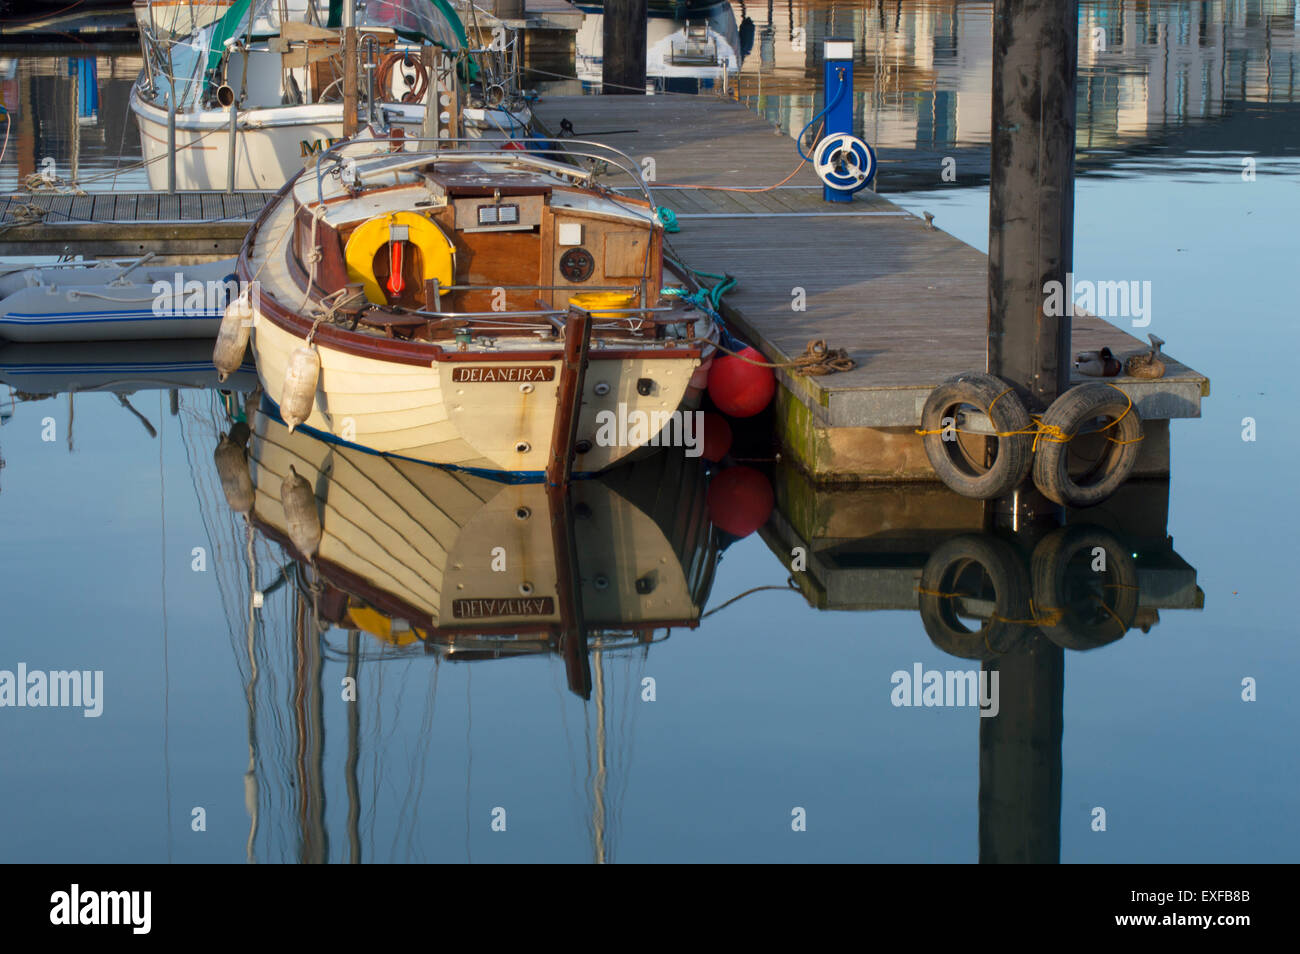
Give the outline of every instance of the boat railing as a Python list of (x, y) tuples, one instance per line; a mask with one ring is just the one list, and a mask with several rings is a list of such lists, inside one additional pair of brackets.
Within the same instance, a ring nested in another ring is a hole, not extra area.
[[(410, 151), (411, 157), (385, 166), (384, 173), (400, 171), (430, 162), (491, 162), (519, 166), (528, 166), (555, 174), (584, 180), (588, 185), (600, 172), (595, 168), (585, 170), (571, 162), (549, 157), (578, 158), (613, 167), (630, 178), (652, 208), (655, 202), (649, 186), (641, 175), (639, 166), (634, 159), (616, 148), (594, 141), (567, 138), (562, 146), (539, 148), (531, 144), (524, 150), (482, 149), (484, 145), (516, 141), (508, 139), (476, 139), (461, 137), (421, 137), (404, 135), (371, 139), (352, 139), (336, 143), (318, 153), (315, 170), (319, 203), (324, 206), (322, 167), (327, 157), (333, 157), (335, 167), (340, 168), (346, 159), (345, 150), (351, 147), (399, 146), (402, 150), (392, 153), (394, 157)], [(435, 148), (419, 151), (403, 148), (418, 143), (432, 143)]]
[(524, 310), (496, 311), (450, 311), (430, 309), (410, 309), (409, 313), (433, 320), (446, 320), (476, 322), (494, 322), (507, 327), (511, 319), (530, 318), (546, 319), (562, 330), (564, 325), (562, 320), (574, 314), (584, 314), (596, 320), (609, 317), (624, 319), (639, 319), (641, 323), (676, 324), (682, 322), (679, 316), (666, 321), (655, 316), (672, 313), (678, 310), (670, 306), (653, 306), (626, 308), (614, 308), (598, 307), (589, 309), (571, 305), (564, 308), (547, 308)]

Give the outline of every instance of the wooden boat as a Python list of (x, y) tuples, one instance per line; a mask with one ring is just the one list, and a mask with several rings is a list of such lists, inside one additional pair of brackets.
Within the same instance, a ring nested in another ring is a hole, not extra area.
[[(576, 473), (601, 472), (642, 445), (669, 442), (672, 428), (701, 398), (719, 331), (711, 316), (663, 285), (662, 224), (632, 159), (600, 145), (568, 140), (567, 157), (595, 159), (630, 176), (641, 192), (633, 197), (602, 187), (594, 171), (531, 152), (476, 150), (470, 142), (451, 142), (426, 151), (400, 137), (340, 144), (295, 178), (267, 205), (244, 241), (237, 274), (256, 294), (228, 308), (214, 357), (218, 368), (238, 366), (249, 333), (263, 387), (290, 423), (377, 451), (430, 463), (540, 476), (562, 452)], [(621, 430), (616, 441), (603, 429), (611, 414), (646, 426)]]
[(228, 299), (235, 297), (233, 259), (184, 267), (148, 265), (152, 255), (131, 261), (15, 267), (0, 274), (0, 339), (18, 342), (48, 342), (212, 338), (217, 332)]
[[(395, 647), (406, 646), (465, 660), (562, 651), (571, 657), (571, 685), (583, 695), (586, 647), (649, 643), (667, 628), (695, 628), (712, 583), (717, 541), (708, 518), (704, 462), (669, 450), (589, 480), (574, 481), (566, 493), (541, 483), (515, 483), (376, 455), (289, 430), (267, 404), (250, 416), (246, 464), (225, 439), (217, 461), (224, 487), (247, 483), (235, 509), (247, 509), (253, 525), (313, 571), (326, 587), (319, 601), (322, 614), (342, 627), (365, 630)], [(249, 475), (230, 472), (247, 466)]]

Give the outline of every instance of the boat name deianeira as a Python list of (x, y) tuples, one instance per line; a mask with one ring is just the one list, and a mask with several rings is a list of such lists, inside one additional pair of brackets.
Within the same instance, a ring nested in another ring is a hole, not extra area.
[[(662, 222), (632, 159), (599, 144), (566, 140), (564, 150), (500, 150), (487, 140), (424, 141), (369, 133), (325, 151), (270, 201), (246, 238), (237, 266), (239, 279), (255, 292), (228, 306), (213, 357), (220, 373), (237, 369), (250, 340), (263, 388), (290, 427), (301, 425), (330, 439), (417, 461), (538, 476), (563, 452), (574, 473), (597, 473), (658, 436), (638, 427), (632, 439), (608, 441), (598, 425), (612, 413), (663, 422), (699, 403), (720, 332), (716, 315), (690, 301), (690, 277), (680, 274), (665, 285)], [(624, 194), (597, 181), (612, 169), (632, 178), (639, 195)]]

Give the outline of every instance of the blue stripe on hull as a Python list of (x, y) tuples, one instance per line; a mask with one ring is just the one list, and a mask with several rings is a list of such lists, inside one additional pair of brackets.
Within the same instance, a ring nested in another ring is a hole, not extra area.
[[(343, 439), (337, 436), (302, 424), (296, 428), (325, 443), (359, 451), (370, 455), (396, 459), (449, 471), (459, 472), (507, 484), (540, 483), (545, 481), (545, 471), (501, 471), (483, 468), (465, 467), (449, 464), (438, 464), (398, 454), (382, 452)], [(263, 393), (261, 410), (279, 423), (284, 424), (277, 404)], [(597, 476), (596, 472), (575, 472), (571, 475), (575, 479), (588, 479)]]

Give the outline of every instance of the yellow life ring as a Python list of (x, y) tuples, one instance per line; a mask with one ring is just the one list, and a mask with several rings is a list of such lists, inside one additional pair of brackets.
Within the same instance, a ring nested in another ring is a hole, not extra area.
[(391, 645), (400, 647), (413, 644), (425, 636), (423, 631), (415, 627), (404, 629), (394, 628), (392, 617), (366, 606), (350, 605), (347, 614), (355, 626), (378, 639)]
[(374, 273), (373, 264), (375, 256), (390, 239), (391, 226), (407, 226), (409, 239), (421, 252), (424, 280), (437, 279), (442, 286), (454, 285), (454, 245), (434, 222), (417, 213), (401, 211), (375, 217), (364, 222), (353, 231), (345, 246), (345, 257), (350, 281), (362, 283), (368, 300), (376, 304), (387, 304), (388, 300)]

